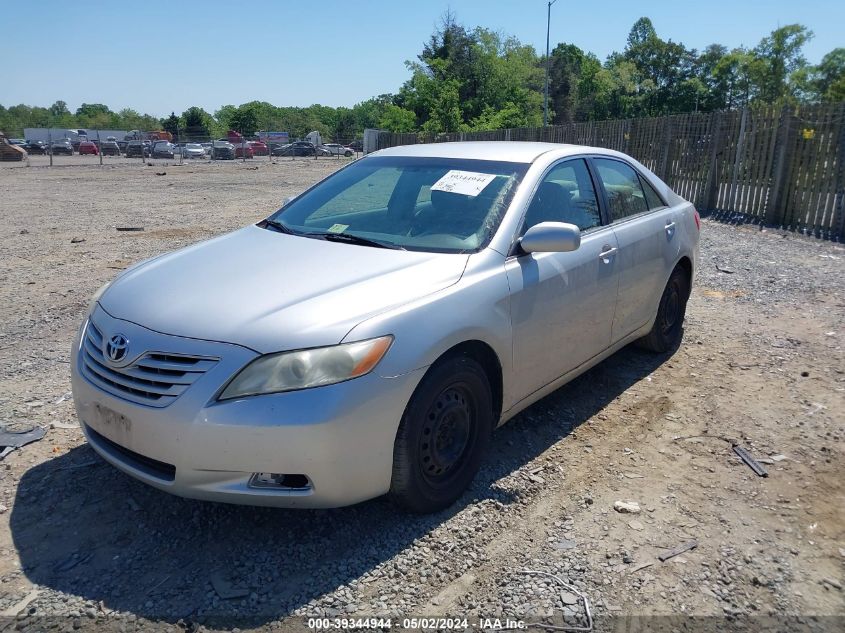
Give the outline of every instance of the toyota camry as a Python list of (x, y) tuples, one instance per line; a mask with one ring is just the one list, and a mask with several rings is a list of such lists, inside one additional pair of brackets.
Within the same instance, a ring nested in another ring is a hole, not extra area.
[(432, 512), (453, 504), (470, 484), (489, 448), (494, 428), (631, 342), (662, 354), (678, 346), (696, 264), (700, 228), (698, 212), (639, 162), (616, 151), (572, 145), (507, 142), (465, 142), (398, 147), (375, 152), (330, 175), (255, 225), (136, 264), (95, 294), (73, 347), (72, 382), (76, 409), (89, 445), (116, 468), (159, 489), (187, 497), (244, 504), (302, 507), (339, 507), (387, 494), (401, 507), (416, 512)]

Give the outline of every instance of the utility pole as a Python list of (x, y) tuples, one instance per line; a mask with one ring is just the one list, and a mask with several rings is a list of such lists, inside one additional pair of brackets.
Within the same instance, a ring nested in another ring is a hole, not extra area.
[(549, 82), (550, 54), (549, 50), (550, 38), (550, 16), (551, 6), (558, 0), (549, 0), (547, 4), (547, 27), (546, 50), (545, 86), (544, 97), (544, 127), (548, 125), (548, 110), (549, 88)]

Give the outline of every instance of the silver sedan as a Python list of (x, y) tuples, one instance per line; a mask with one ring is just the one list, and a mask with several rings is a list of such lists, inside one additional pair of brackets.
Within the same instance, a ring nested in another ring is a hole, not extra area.
[(618, 152), (588, 147), (541, 143), (469, 142), (399, 147), (376, 152), (332, 174), (256, 225), (134, 265), (96, 294), (73, 347), (72, 380), (76, 410), (89, 443), (109, 463), (152, 486), (186, 497), (246, 504), (298, 507), (338, 507), (386, 494), (402, 507), (417, 512), (436, 511), (455, 502), (474, 478), (496, 427), (632, 341), (661, 354), (678, 346), (698, 255), (699, 217), (695, 209), (640, 163)]

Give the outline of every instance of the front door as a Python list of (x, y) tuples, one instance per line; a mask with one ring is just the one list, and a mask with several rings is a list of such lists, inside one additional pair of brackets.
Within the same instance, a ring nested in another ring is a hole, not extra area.
[(612, 229), (602, 224), (593, 183), (584, 159), (570, 159), (552, 166), (542, 180), (528, 208), (521, 232), (543, 221), (575, 223), (583, 232), (580, 248), (572, 252), (519, 254), (508, 258), (506, 268), (511, 294), (511, 315), (513, 332), (514, 386), (517, 399), (522, 399), (603, 351), (610, 345), (618, 282), (617, 241)]

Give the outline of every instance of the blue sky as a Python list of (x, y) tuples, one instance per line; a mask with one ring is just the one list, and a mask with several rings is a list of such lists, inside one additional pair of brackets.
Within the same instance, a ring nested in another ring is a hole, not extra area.
[[(62, 98), (73, 110), (83, 102), (105, 103), (115, 110), (128, 106), (160, 117), (196, 104), (212, 112), (224, 104), (263, 99), (277, 105), (350, 105), (380, 93), (395, 92), (409, 76), (404, 61), (414, 59), (448, 7), (465, 26), (482, 26), (511, 34), (545, 52), (546, 0), (448, 0), (404, 1), (324, 0), (320, 1), (252, 0), (225, 2), (214, 0), (167, 0), (67, 1), (5, 0), (0, 11), (3, 27), (3, 57), (0, 61), (0, 104), (49, 105)], [(771, 1), (711, 0), (704, 2), (673, 1), (559, 0), (552, 8), (551, 42), (570, 41), (603, 59), (614, 50), (621, 50), (632, 23), (643, 14), (652, 18), (659, 35), (699, 49), (711, 43), (752, 46), (777, 26), (799, 22), (816, 32), (804, 53), (812, 64), (836, 46), (845, 46), (845, 2), (814, 0)]]

